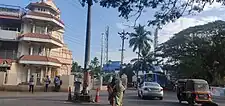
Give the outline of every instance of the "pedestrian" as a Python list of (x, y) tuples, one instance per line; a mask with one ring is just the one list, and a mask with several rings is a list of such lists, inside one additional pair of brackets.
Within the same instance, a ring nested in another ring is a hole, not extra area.
[(122, 84), (123, 85), (125, 89), (123, 93), (125, 94), (125, 90), (127, 89), (127, 80), (128, 82), (127, 76), (128, 75), (124, 74), (121, 76)]
[(59, 80), (58, 76), (55, 76), (54, 81), (55, 88), (54, 91), (57, 92), (58, 90), (58, 86)]
[(107, 87), (108, 93), (108, 100), (110, 104), (113, 104), (114, 92), (115, 80), (116, 80), (114, 76), (112, 80), (108, 85)]
[(123, 100), (123, 93), (125, 89), (123, 85), (122, 86), (122, 82), (121, 79), (117, 79), (116, 81), (115, 90), (115, 98), (116, 106), (122, 106), (123, 102), (122, 104)]
[(34, 90), (34, 77), (33, 74), (29, 80), (29, 92), (32, 92), (33, 94)]
[(50, 83), (51, 83), (51, 81), (48, 75), (47, 74), (45, 81), (45, 88), (44, 92), (48, 92), (48, 88)]

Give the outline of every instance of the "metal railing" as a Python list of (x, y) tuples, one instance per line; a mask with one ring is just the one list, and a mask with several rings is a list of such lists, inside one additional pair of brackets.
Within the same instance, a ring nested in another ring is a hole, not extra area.
[(0, 4), (0, 15), (11, 15), (12, 16), (21, 17), (21, 14), (22, 16), (25, 12), (25, 9), (20, 7), (21, 6), (16, 6), (10, 5)]
[(14, 50), (0, 50), (0, 59), (16, 59), (17, 57), (17, 52)]

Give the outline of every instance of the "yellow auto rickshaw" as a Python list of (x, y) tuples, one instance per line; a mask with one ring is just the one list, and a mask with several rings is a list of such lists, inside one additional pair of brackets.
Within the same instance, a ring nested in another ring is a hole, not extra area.
[[(207, 102), (212, 102), (212, 101), (209, 88), (208, 82), (202, 79), (183, 79), (185, 80), (180, 80), (180, 86), (178, 86), (178, 90), (179, 89), (177, 93), (178, 99), (180, 103), (183, 101), (187, 101), (189, 105), (193, 106), (193, 105), (197, 103), (197, 104), (201, 104)], [(178, 82), (179, 84), (179, 81)], [(183, 84), (185, 85), (182, 85)]]

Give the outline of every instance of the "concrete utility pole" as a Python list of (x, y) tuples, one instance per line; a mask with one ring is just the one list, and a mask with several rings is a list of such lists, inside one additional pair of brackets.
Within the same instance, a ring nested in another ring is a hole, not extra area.
[(103, 55), (104, 49), (104, 33), (102, 33), (101, 44), (101, 54), (100, 67), (100, 91), (102, 89), (103, 79), (102, 75), (103, 69), (103, 57), (104, 53)]
[(157, 46), (158, 48), (158, 28), (159, 30), (158, 26), (155, 30), (154, 37), (154, 54), (156, 51)]
[(121, 52), (121, 60), (120, 73), (122, 72), (123, 61), (124, 57), (124, 50), (125, 52), (124, 45), (124, 41), (129, 38), (127, 38), (127, 37), (125, 36), (129, 34), (124, 31), (124, 30), (120, 33), (118, 33), (120, 36), (122, 40), (122, 49), (120, 50)]
[(101, 42), (101, 58), (100, 62), (101, 70), (102, 72), (103, 63), (103, 59), (104, 55), (103, 57), (104, 53), (103, 55), (104, 49), (104, 33), (102, 33)]
[(87, 90), (89, 83), (89, 71), (88, 66), (90, 62), (90, 49), (91, 33), (91, 6), (93, 5), (93, 1), (91, 0), (87, 0), (88, 7), (87, 16), (87, 21), (86, 36), (86, 41), (85, 50), (85, 54), (84, 69), (84, 74), (83, 87), (82, 94), (84, 95), (88, 95), (88, 90)]
[(106, 61), (105, 59), (106, 63), (107, 64), (108, 64), (108, 60), (109, 62), (108, 57), (108, 49), (109, 41), (108, 43), (109, 33), (109, 26), (106, 27), (105, 38), (105, 44), (106, 42), (105, 47), (105, 55)]

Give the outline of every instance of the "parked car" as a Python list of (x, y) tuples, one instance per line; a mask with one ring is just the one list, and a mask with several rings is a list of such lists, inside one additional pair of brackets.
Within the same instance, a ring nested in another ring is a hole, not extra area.
[(161, 100), (163, 100), (163, 89), (158, 83), (154, 82), (144, 82), (140, 83), (140, 84), (138, 88), (138, 96), (143, 99), (146, 97), (156, 97), (160, 99)]

